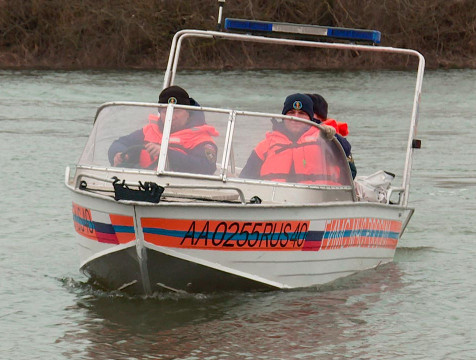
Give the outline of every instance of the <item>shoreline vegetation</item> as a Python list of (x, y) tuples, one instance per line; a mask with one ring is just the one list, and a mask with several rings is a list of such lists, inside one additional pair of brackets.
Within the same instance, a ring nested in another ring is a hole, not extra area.
[[(110, 1), (106, 0), (0, 0), (0, 68), (26, 69), (31, 68), (72, 70), (83, 69), (165, 69), (172, 37), (179, 29), (215, 29), (218, 7), (217, 0), (143, 0), (139, 1), (125, 0)], [(277, 0), (273, 1), (251, 0), (226, 0), (223, 17), (378, 30), (382, 33), (381, 46), (402, 47), (417, 50), (425, 56), (427, 69), (450, 68), (476, 68), (476, 7), (473, 0), (365, 0)], [(416, 61), (410, 58), (402, 65), (401, 57), (385, 54), (369, 56), (355, 52), (308, 49), (297, 49), (291, 46), (285, 47), (269, 46), (265, 49), (245, 43), (189, 40), (186, 44), (180, 65), (184, 69), (310, 69), (362, 69), (371, 68), (390, 69), (415, 68)]]

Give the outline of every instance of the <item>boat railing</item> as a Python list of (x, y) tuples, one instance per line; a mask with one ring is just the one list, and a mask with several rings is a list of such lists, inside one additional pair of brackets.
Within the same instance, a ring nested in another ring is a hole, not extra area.
[(398, 194), (398, 198), (397, 202), (394, 202), (394, 204), (401, 205), (402, 200), (402, 194), (404, 193), (405, 189), (406, 188), (400, 187), (390, 187), (387, 192), (386, 199), (386, 204), (392, 204), (391, 199), (394, 194)]
[[(160, 185), (165, 189), (163, 195), (165, 197), (169, 197), (223, 201), (234, 201), (238, 199), (242, 205), (247, 203), (243, 192), (240, 188), (231, 186), (190, 185), (176, 185), (164, 184)], [(113, 189), (96, 188), (89, 185), (86, 180), (96, 180), (104, 184), (108, 184), (112, 185), (117, 179), (115, 176), (110, 178), (81, 173), (76, 177), (74, 185), (70, 185), (70, 167), (67, 167), (65, 174), (65, 184), (71, 189), (78, 188), (82, 190), (88, 190), (99, 194), (103, 194), (106, 192), (113, 192)], [(122, 184), (128, 187), (137, 188), (141, 186), (141, 183), (137, 181), (123, 181)], [(193, 193), (177, 192), (172, 190), (194, 190)], [(210, 193), (210, 191), (217, 191), (221, 192), (220, 194), (214, 193)], [(198, 192), (195, 190), (204, 190), (207, 192)], [(235, 195), (229, 193), (231, 192), (235, 193)], [(100, 184), (94, 184), (97, 186)]]
[[(185, 189), (189, 189), (194, 190), (193, 194), (176, 193), (168, 192), (164, 192), (164, 196), (176, 197), (187, 198), (195, 198), (215, 200), (226, 201), (233, 201), (238, 197), (242, 204), (246, 204), (245, 196), (243, 192), (240, 188), (236, 187), (228, 186), (216, 186), (182, 185), (164, 185), (165, 189)], [(230, 190), (236, 192), (239, 196), (231, 196), (228, 194), (205, 194), (194, 191), (196, 190), (217, 190), (222, 192)]]

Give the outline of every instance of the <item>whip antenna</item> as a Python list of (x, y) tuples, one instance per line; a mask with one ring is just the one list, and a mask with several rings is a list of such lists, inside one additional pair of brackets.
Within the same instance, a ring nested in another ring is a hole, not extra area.
[(218, 0), (219, 5), (219, 9), (217, 25), (217, 30), (220, 31), (222, 30), (222, 20), (223, 8), (226, 0)]

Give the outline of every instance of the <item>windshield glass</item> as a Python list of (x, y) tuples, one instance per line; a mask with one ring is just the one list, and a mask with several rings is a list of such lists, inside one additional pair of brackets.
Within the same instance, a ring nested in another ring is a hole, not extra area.
[[(315, 126), (277, 115), (240, 112), (236, 113), (229, 110), (196, 108), (174, 105), (171, 109), (170, 135), (168, 139), (168, 151), (161, 151), (165, 157), (165, 172), (199, 174), (226, 178), (231, 181), (252, 180), (319, 185), (351, 185), (351, 179), (347, 161), (337, 141), (329, 141), (322, 136), (322, 132)], [(78, 165), (125, 168), (156, 171), (159, 163), (159, 156), (162, 148), (167, 142), (164, 125), (167, 115), (167, 106), (154, 104), (110, 104), (101, 108), (97, 116), (94, 127)], [(226, 171), (222, 170), (222, 164), (226, 164)], [(234, 128), (230, 127), (234, 117)], [(225, 143), (228, 138), (229, 146)]]
[[(127, 168), (156, 171), (161, 147), (167, 110), (167, 105), (146, 104), (112, 104), (101, 108), (98, 114), (91, 134), (79, 162), (80, 165)], [(209, 113), (199, 110), (191, 110), (190, 107), (179, 106), (172, 108), (170, 136), (168, 142), (169, 151), (167, 155), (165, 170), (177, 172), (211, 175), (217, 173), (217, 163), (222, 161), (224, 143), (229, 113)]]
[(236, 123), (233, 135), (230, 160), (228, 168), (229, 177), (238, 177), (242, 179), (255, 179), (265, 181), (321, 185), (351, 185), (351, 180), (348, 164), (340, 146), (336, 140), (330, 141), (325, 138), (319, 128), (306, 122), (290, 119), (280, 115), (266, 115), (239, 113), (236, 117)]

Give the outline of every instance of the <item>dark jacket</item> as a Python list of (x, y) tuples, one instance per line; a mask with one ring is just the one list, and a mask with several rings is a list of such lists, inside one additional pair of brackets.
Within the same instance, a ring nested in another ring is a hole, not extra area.
[[(173, 171), (194, 173), (207, 174), (213, 174), (216, 169), (216, 158), (217, 148), (214, 143), (202, 143), (191, 149), (182, 151), (176, 151), (170, 148), (168, 149), (167, 158), (171, 168)], [(131, 163), (138, 164), (141, 151), (144, 149), (145, 142), (143, 129), (140, 129), (130, 134), (121, 137), (112, 143), (108, 151), (108, 157), (112, 166), (115, 155), (120, 152), (122, 153), (127, 152)], [(205, 124), (205, 120), (202, 113), (193, 114), (186, 128), (198, 127)], [(163, 123), (159, 123), (160, 128)]]

